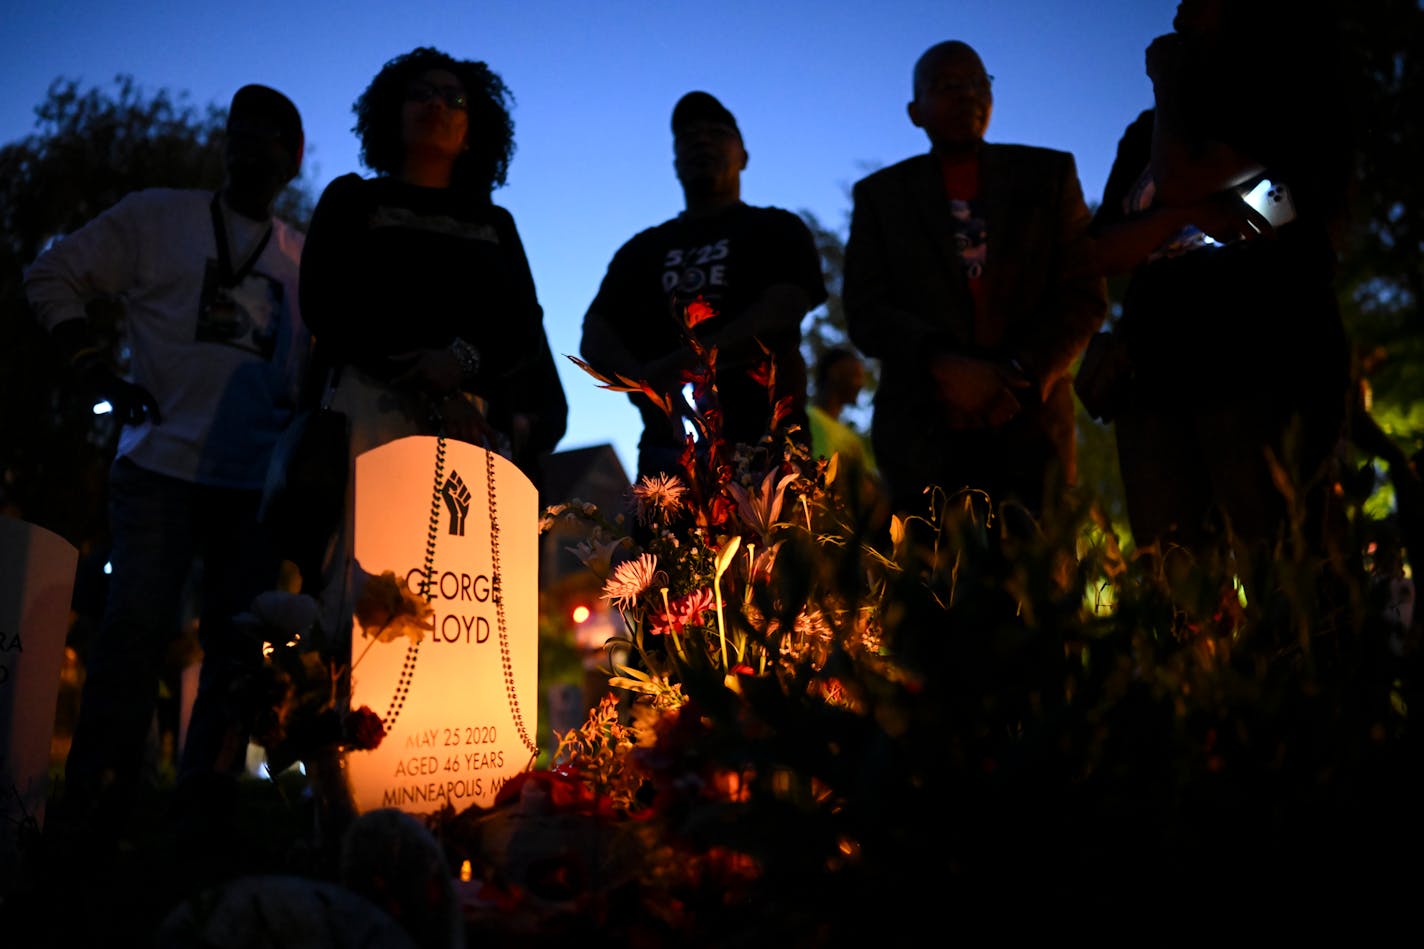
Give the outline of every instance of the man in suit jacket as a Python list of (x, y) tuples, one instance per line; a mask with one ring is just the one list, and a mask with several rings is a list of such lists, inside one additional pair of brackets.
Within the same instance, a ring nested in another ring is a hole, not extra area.
[(953, 40), (930, 48), (915, 65), (909, 117), (930, 138), (931, 151), (876, 172), (856, 183), (843, 291), (850, 338), (866, 354), (882, 361), (872, 431), (874, 449), (897, 511), (923, 512), (923, 491), (933, 484), (951, 493), (965, 487), (985, 490), (996, 507), (1012, 498), (1038, 517), (1056, 492), (1075, 477), (1075, 417), (1069, 369), (1107, 313), (1105, 283), (1093, 273), (1089, 220), (1072, 154), (1027, 146), (989, 144), (982, 141), (992, 107), (991, 79), (973, 48)]

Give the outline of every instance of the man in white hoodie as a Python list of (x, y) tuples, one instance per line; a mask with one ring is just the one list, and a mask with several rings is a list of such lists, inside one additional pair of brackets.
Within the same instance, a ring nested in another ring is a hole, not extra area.
[[(139, 785), (164, 651), (179, 629), (184, 594), (193, 565), (200, 564), (199, 638), (204, 654), (199, 688), (179, 766), (180, 796), (207, 806), (230, 798), (245, 758), (247, 735), (232, 685), (261, 659), (260, 646), (235, 635), (230, 619), (276, 582), (280, 562), (255, 517), (273, 445), (292, 415), (311, 339), (298, 311), (297, 283), (302, 235), (272, 216), (275, 200), (300, 168), (304, 142), (299, 112), (283, 94), (264, 86), (248, 84), (233, 95), (225, 132), (225, 185), (217, 192), (155, 188), (132, 193), (42, 254), (24, 274), (27, 300), (82, 380), (111, 403), (122, 429), (108, 484), (112, 572), (103, 622), (85, 657), (86, 677), (66, 772), (62, 813), (97, 833), (119, 836)], [(128, 365), (118, 374), (87, 319), (86, 304), (102, 297), (121, 302)]]

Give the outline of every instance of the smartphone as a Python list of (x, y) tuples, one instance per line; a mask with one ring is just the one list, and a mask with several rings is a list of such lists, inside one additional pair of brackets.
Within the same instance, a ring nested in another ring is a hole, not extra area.
[(1284, 183), (1277, 183), (1267, 179), (1263, 179), (1253, 187), (1242, 192), (1243, 200), (1264, 217), (1273, 228), (1277, 228), (1295, 219), (1296, 211), (1288, 189)]

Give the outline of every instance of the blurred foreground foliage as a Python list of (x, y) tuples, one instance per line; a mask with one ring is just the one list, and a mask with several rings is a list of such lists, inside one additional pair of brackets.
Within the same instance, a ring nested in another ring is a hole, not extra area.
[[(889, 543), (842, 520), (798, 528), (799, 500), (788, 497), (774, 564), (764, 573), (723, 573), (725, 626), (746, 635), (743, 662), (720, 663), (711, 625), (678, 647), (643, 636), (650, 684), (592, 712), (583, 729), (564, 735), (556, 768), (528, 776), (535, 798), (513, 783), (493, 810), (443, 814), (434, 824), (455, 865), (469, 858), (490, 902), (469, 920), (480, 941), (560, 939), (592, 929), (634, 944), (823, 946), (943, 925), (1051, 929), (1073, 918), (1094, 919), (1107, 931), (1133, 920), (1174, 918), (1199, 901), (1228, 900), (1234, 916), (1270, 921), (1282, 901), (1325, 919), (1359, 899), (1383, 914), (1412, 892), (1423, 828), (1424, 760), (1420, 740), (1420, 621), (1400, 622), (1389, 580), (1363, 556), (1321, 561), (1287, 543), (1255, 563), (1255, 599), (1242, 596), (1232, 572), (1174, 555), (1162, 560), (1122, 550), (1097, 505), (1078, 497), (1025, 534), (980, 494), (945, 496)], [(1352, 550), (1367, 520), (1359, 498), (1348, 505)], [(798, 619), (825, 617), (818, 636)]]

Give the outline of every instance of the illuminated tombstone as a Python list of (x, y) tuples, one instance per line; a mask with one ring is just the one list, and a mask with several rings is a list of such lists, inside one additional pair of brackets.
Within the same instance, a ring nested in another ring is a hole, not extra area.
[[(378, 749), (348, 753), (348, 772), (359, 811), (391, 806), (413, 814), (433, 813), (448, 804), (458, 812), (473, 805), (490, 806), (503, 783), (529, 767), (537, 751), (538, 677), (538, 497), (534, 485), (506, 458), (464, 442), (412, 435), (361, 454), (355, 462), (355, 555), (361, 571), (372, 576), (391, 570), (416, 592), (429, 577), (434, 627), (418, 645), (404, 640), (373, 644), (353, 622), (352, 708), (367, 705), (384, 719), (388, 733)], [(495, 573), (500, 577), (501, 597), (495, 597)]]
[(13, 858), (18, 854), (18, 832), (31, 820), (37, 829), (43, 826), (51, 748), (54, 735), (60, 679), (78, 556), (77, 548), (55, 533), (12, 517), (0, 516), (0, 882), (6, 881)]

